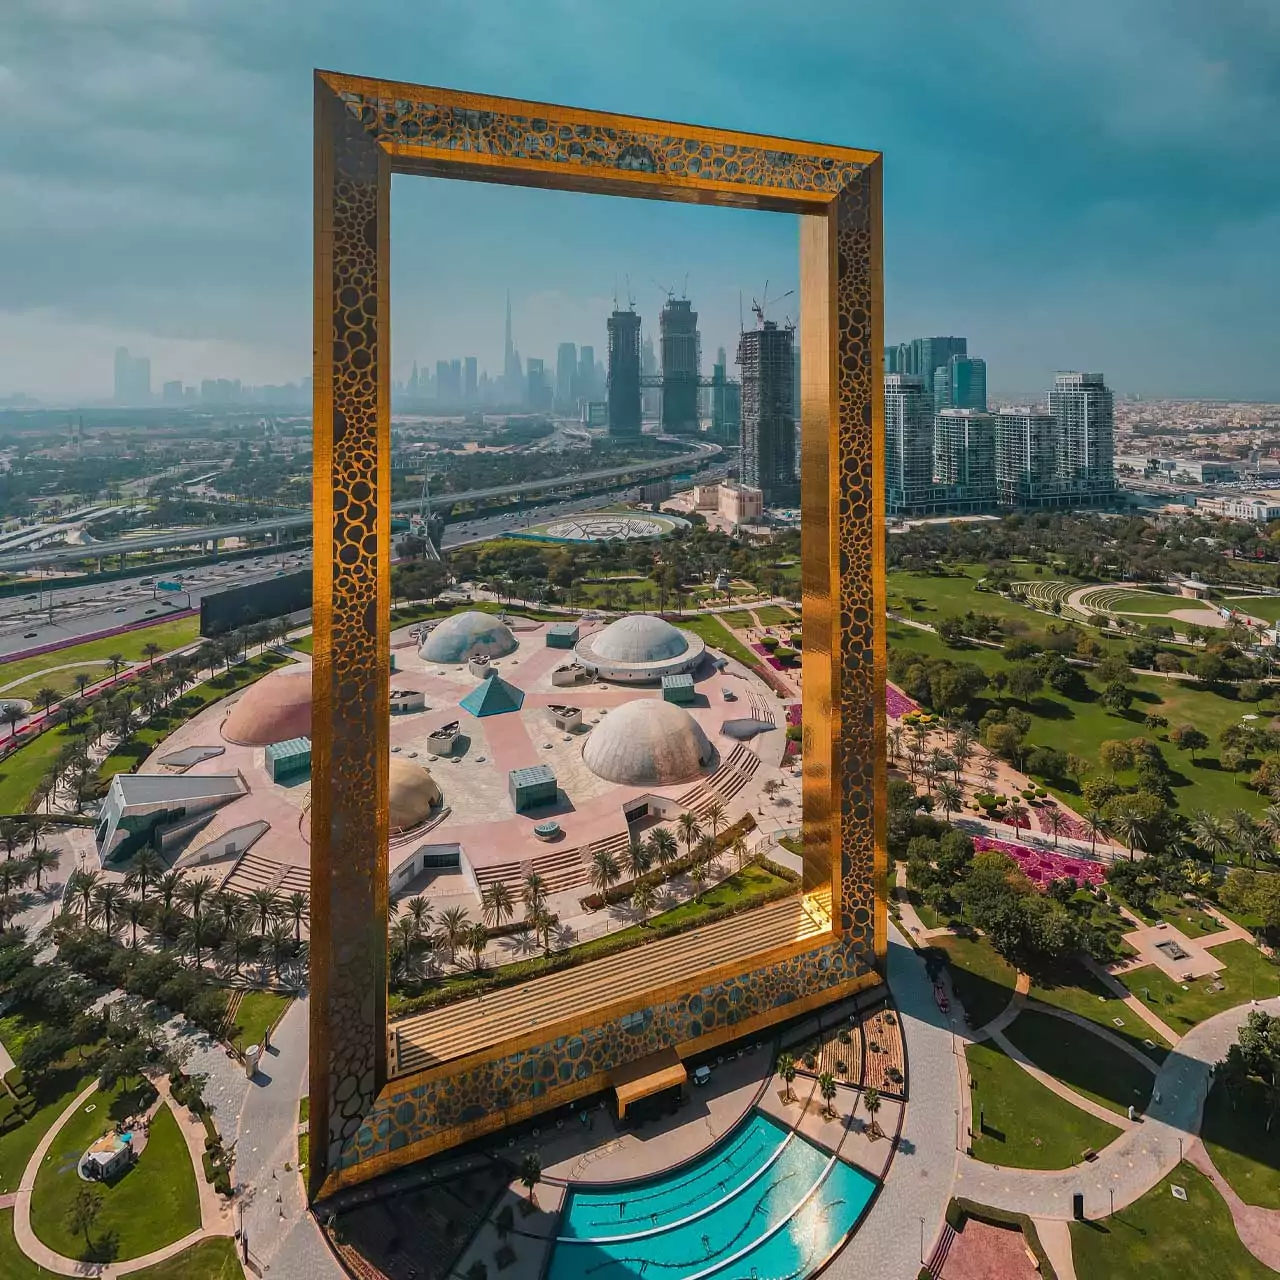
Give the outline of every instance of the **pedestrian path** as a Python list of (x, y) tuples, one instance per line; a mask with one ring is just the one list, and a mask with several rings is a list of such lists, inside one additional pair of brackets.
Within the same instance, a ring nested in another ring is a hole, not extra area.
[(1251, 1205), (1244, 1202), (1216, 1168), (1201, 1139), (1197, 1138), (1187, 1150), (1187, 1159), (1211, 1180), (1227, 1205), (1240, 1240), (1258, 1260), (1275, 1271), (1280, 1272), (1280, 1210)]
[(1160, 1033), (1170, 1045), (1177, 1045), (1182, 1037), (1175, 1031), (1156, 1014), (1140, 999), (1134, 995), (1103, 966), (1086, 954), (1082, 953), (1081, 958), (1086, 968), (1105, 985), (1148, 1025)]

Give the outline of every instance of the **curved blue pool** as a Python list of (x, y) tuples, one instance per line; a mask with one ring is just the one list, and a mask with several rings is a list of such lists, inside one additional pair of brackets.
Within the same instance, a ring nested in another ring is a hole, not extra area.
[(692, 1163), (659, 1177), (609, 1187), (568, 1192), (546, 1280), (617, 1280), (645, 1275), (675, 1280), (722, 1276), (727, 1280), (801, 1280), (822, 1263), (857, 1222), (876, 1187), (874, 1180), (809, 1143), (762, 1113), (755, 1111), (746, 1123)]

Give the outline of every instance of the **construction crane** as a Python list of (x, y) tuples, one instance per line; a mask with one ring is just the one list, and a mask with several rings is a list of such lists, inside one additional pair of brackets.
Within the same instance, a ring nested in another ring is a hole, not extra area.
[(769, 305), (785, 299), (794, 293), (794, 288), (772, 299), (767, 296), (768, 282), (766, 278), (763, 297), (758, 302), (754, 297), (751, 308), (759, 323), (763, 325), (765, 321), (765, 308)]
[(666, 297), (668, 302), (674, 298), (675, 294), (674, 286), (663, 286), (655, 277), (650, 277), (652, 282)]

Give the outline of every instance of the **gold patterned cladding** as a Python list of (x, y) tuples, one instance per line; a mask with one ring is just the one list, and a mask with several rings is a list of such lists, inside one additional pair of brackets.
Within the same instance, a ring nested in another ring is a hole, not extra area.
[[(653, 1010), (664, 1040), (685, 1046), (722, 1042), (733, 1027), (759, 1029), (867, 980), (885, 953), (883, 515), (880, 479), (883, 428), (880, 156), (874, 152), (715, 130), (317, 71), (315, 81), (314, 509), (315, 513), (313, 774), (328, 784), (314, 788), (312, 816), (311, 1195), (321, 1195), (541, 1108), (550, 1093), (588, 1087), (599, 1071), (547, 1091), (516, 1072), (504, 1077), (504, 1106), (476, 1115), (482, 1088), (468, 1076), (420, 1084), (409, 1106), (406, 1080), (388, 1081), (386, 1024), (387, 772), (389, 753), (389, 191), (392, 172), (793, 212), (801, 221), (804, 679), (804, 890), (831, 905), (831, 927), (797, 956), (720, 980), (708, 991), (676, 993)], [(690, 1002), (694, 996), (717, 1007), (730, 1000), (738, 1021), (704, 1029)], [(626, 1042), (588, 1020), (581, 1033), (605, 1048), (592, 1063), (627, 1053)], [(557, 1043), (521, 1052), (544, 1060), (559, 1065), (566, 1049)]]

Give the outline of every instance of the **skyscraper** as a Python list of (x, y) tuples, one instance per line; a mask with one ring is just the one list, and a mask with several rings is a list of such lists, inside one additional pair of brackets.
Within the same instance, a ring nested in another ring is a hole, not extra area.
[(608, 411), (608, 430), (610, 436), (635, 437), (641, 434), (640, 368), (640, 316), (632, 310), (621, 311), (615, 310), (607, 321), (608, 345), (607, 395)]
[(995, 429), (992, 415), (973, 409), (943, 409), (934, 415), (934, 478), (949, 491), (945, 495), (949, 508), (956, 510), (980, 510), (996, 503)]
[(1002, 505), (1018, 507), (1053, 505), (1057, 489), (1055, 478), (1056, 461), (1055, 454), (1056, 421), (1052, 414), (1028, 408), (1011, 408), (995, 413), (996, 478), (998, 502)]
[(698, 317), (689, 300), (669, 297), (660, 314), (660, 341), (662, 376), (662, 403), (661, 414), (663, 431), (672, 434), (693, 434), (699, 430), (698, 400), (700, 369), (700, 337), (697, 326)]
[(436, 399), (443, 403), (452, 403), (450, 368), (449, 362), (445, 360), (437, 360), (435, 377)]
[(166, 381), (162, 388), (162, 401), (168, 405), (181, 404), (183, 400), (183, 383), (179, 381)]
[(739, 444), (741, 421), (741, 387), (739, 383), (728, 380), (725, 350), (722, 346), (718, 352), (717, 362), (713, 367), (711, 394), (711, 433), (717, 441), (732, 445)]
[(569, 413), (573, 408), (576, 400), (578, 360), (577, 346), (571, 342), (561, 342), (557, 349), (557, 357), (555, 387), (555, 407), (558, 412)]
[(885, 431), (886, 511), (894, 515), (929, 511), (937, 496), (933, 482), (933, 417), (932, 394), (926, 389), (923, 378), (911, 374), (894, 373), (885, 376)]
[(1077, 492), (1082, 500), (1106, 496), (1114, 491), (1114, 419), (1113, 396), (1101, 373), (1059, 372), (1049, 396), (1049, 409), (1055, 420), (1057, 436), (1056, 469), (1058, 478)]
[[(741, 332), (736, 359), (742, 371), (741, 408), (741, 477), (744, 484), (762, 490), (766, 506), (795, 506), (800, 499), (795, 461), (795, 422), (792, 412), (794, 366), (793, 361), (793, 330), (789, 327), (779, 328), (774, 321), (764, 321), (759, 327)], [(664, 390), (664, 418), (666, 409)]]
[(552, 407), (553, 389), (547, 377), (544, 362), (541, 358), (529, 357), (526, 363), (526, 376), (527, 388), (525, 400), (528, 407), (535, 410), (546, 411)]
[(944, 365), (936, 369), (933, 376), (933, 389), (935, 412), (947, 408), (965, 408), (986, 411), (987, 405), (985, 361), (979, 358), (953, 354)]
[(141, 405), (149, 403), (151, 399), (150, 378), (150, 361), (148, 357), (132, 357), (126, 347), (117, 348), (114, 360), (114, 399), (118, 404)]
[(579, 350), (579, 354), (577, 378), (577, 397), (589, 401), (599, 399), (595, 370), (594, 347), (589, 345), (582, 345)]
[(520, 358), (513, 341), (511, 304), (509, 289), (506, 296), (503, 380), (503, 399), (512, 404), (519, 404), (524, 400), (524, 389)]
[[(641, 355), (641, 373), (647, 380), (656, 377), (658, 370), (658, 363), (651, 335), (646, 332), (643, 336)], [(659, 416), (661, 397), (660, 389), (653, 386), (646, 386), (642, 392), (642, 414), (645, 419), (655, 419)]]
[(473, 356), (466, 356), (463, 363), (463, 401), (469, 405), (476, 403), (478, 391), (478, 377), (477, 358)]

